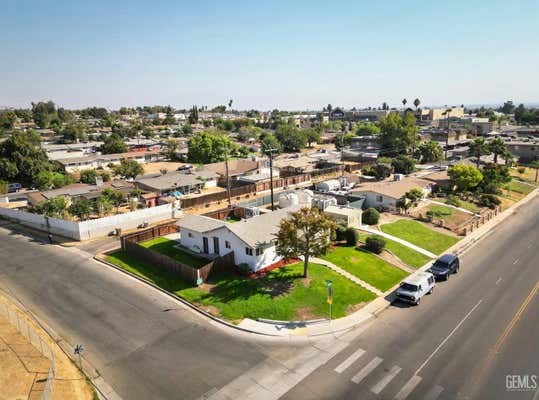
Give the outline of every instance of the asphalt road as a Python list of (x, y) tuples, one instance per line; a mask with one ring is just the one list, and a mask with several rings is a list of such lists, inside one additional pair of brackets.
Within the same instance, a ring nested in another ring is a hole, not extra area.
[[(518, 209), (516, 214), (507, 219), (480, 242), (461, 256), (461, 271), (447, 282), (439, 282), (433, 294), (425, 298), (418, 307), (410, 307), (396, 303), (377, 318), (368, 329), (346, 348), (288, 392), (283, 398), (288, 399), (516, 399), (537, 400), (539, 387), (534, 386), (531, 375), (537, 375), (539, 385), (539, 251), (539, 197)], [(517, 374), (517, 378), (505, 377)]]
[(208, 322), (206, 318), (184, 307), (152, 288), (119, 272), (95, 262), (88, 253), (75, 249), (49, 245), (11, 231), (8, 223), (0, 221), (0, 286), (16, 298), (71, 344), (82, 343), (86, 349), (84, 355), (106, 381), (124, 400), (173, 399), (197, 399), (220, 388), (266, 360), (285, 360), (298, 354), (305, 346), (292, 346), (249, 338), (244, 335), (230, 334)]

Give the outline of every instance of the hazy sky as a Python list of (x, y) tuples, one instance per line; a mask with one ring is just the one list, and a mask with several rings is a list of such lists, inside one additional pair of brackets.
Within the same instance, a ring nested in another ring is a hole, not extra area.
[(186, 108), (192, 104), (214, 106), (234, 98), (234, 108), (287, 109), (318, 109), (329, 103), (346, 107), (378, 105), (385, 101), (396, 107), (404, 96), (411, 102), (418, 96), (425, 105), (498, 103), (509, 98), (517, 102), (539, 102), (539, 0), (507, 1), (490, 0), (444, 1), (423, 0), (375, 1), (280, 1), (134, 1), (58, 0), (48, 1), (2, 0), (0, 16), (0, 106), (29, 106), (30, 102), (50, 99), (65, 107), (103, 106), (111, 107), (160, 104)]

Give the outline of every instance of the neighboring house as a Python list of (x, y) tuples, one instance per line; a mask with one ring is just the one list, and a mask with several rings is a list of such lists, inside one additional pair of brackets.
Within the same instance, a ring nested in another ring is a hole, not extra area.
[(141, 164), (158, 160), (160, 154), (153, 152), (148, 152), (138, 151), (134, 152), (113, 154), (92, 154), (82, 157), (78, 157), (58, 159), (57, 161), (64, 166), (65, 171), (69, 173), (86, 169), (106, 168), (110, 164), (120, 164), (122, 159), (132, 159)]
[(415, 188), (421, 189), (425, 196), (431, 192), (433, 183), (424, 179), (412, 177), (404, 177), (399, 180), (364, 183), (358, 186), (350, 193), (355, 196), (360, 195), (365, 197), (364, 207), (367, 207), (395, 209), (399, 200), (403, 199), (406, 193)]
[(65, 196), (71, 201), (77, 198), (84, 197), (91, 200), (100, 197), (105, 188), (111, 188), (127, 195), (133, 190), (134, 186), (128, 182), (120, 180), (116, 180), (104, 183), (100, 185), (94, 185), (79, 183), (71, 184), (58, 189), (55, 189), (38, 192), (32, 192), (27, 194), (28, 205), (35, 206), (44, 201), (59, 196)]
[(539, 160), (539, 140), (535, 139), (527, 142), (521, 141), (516, 141), (506, 142), (507, 149), (516, 157), (523, 162), (529, 162)]
[(180, 228), (181, 244), (192, 251), (203, 254), (223, 256), (233, 251), (236, 265), (247, 264), (252, 272), (256, 272), (271, 266), (280, 261), (281, 257), (277, 255), (275, 248), (275, 236), (279, 229), (280, 221), (288, 216), (290, 212), (298, 211), (302, 206), (296, 205), (237, 222), (231, 223), (199, 215), (189, 215), (178, 222)]
[[(228, 160), (228, 175), (230, 180), (235, 180), (243, 176), (256, 175), (267, 175), (269, 179), (270, 170), (265, 161), (255, 161), (247, 159)], [(219, 175), (220, 181), (225, 181), (227, 172), (225, 162), (217, 162), (219, 163), (206, 164), (204, 167), (205, 170), (213, 172)], [(280, 177), (278, 169), (274, 168), (273, 173), (274, 178)]]
[(361, 226), (362, 220), (362, 211), (361, 209), (342, 206), (331, 205), (324, 209), (324, 213), (329, 217), (335, 221), (336, 223), (348, 226), (357, 227)]
[(200, 170), (196, 169), (187, 172), (183, 171), (173, 171), (161, 174), (146, 175), (135, 179), (135, 185), (141, 189), (157, 193), (161, 195), (166, 193), (175, 192), (179, 192), (184, 195), (201, 190), (204, 188), (216, 187), (218, 174), (204, 169)]

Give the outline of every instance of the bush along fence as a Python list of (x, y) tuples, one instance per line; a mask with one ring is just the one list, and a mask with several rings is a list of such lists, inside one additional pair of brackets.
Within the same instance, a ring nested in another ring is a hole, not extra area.
[[(199, 285), (206, 281), (212, 273), (222, 271), (235, 265), (233, 252), (223, 256), (218, 256), (211, 260), (206, 264), (199, 268), (193, 267), (152, 249), (145, 247), (137, 243), (145, 241), (174, 232), (178, 232), (178, 227), (174, 224), (165, 224), (147, 230), (124, 236), (121, 239), (122, 250), (142, 260), (156, 270), (163, 269), (174, 275), (181, 277), (181, 279), (195, 286)], [(189, 253), (190, 251), (186, 249), (181, 250)]]

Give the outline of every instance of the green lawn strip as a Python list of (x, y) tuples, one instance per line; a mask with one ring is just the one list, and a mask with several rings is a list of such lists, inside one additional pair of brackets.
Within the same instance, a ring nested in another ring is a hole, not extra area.
[(385, 248), (390, 251), (398, 257), (402, 261), (409, 266), (416, 269), (426, 264), (430, 259), (429, 257), (410, 248), (406, 246), (387, 238), (377, 235), (364, 234), (360, 234), (360, 241), (365, 242), (367, 238), (373, 236), (378, 237), (384, 240), (386, 244)]
[[(458, 207), (465, 209), (474, 213), (478, 213), (480, 211), (481, 207), (472, 202), (467, 201), (458, 199), (460, 200), (459, 201)], [(435, 200), (440, 202), (447, 203), (447, 199), (445, 198), (436, 198)]]
[(440, 254), (460, 240), (459, 238), (449, 235), (444, 234), (428, 228), (424, 225), (416, 221), (402, 219), (395, 222), (381, 225), (380, 229), (384, 232), (407, 241), (435, 254)]
[(163, 288), (195, 304), (214, 307), (221, 317), (233, 321), (245, 318), (264, 318), (278, 320), (294, 320), (307, 315), (307, 319), (327, 317), (328, 310), (326, 284), (326, 280), (332, 280), (334, 289), (333, 316), (338, 318), (346, 315), (348, 310), (357, 304), (373, 300), (376, 296), (369, 291), (343, 277), (326, 267), (316, 264), (310, 264), (308, 284), (302, 280), (303, 265), (299, 263), (283, 267), (270, 272), (265, 277), (256, 279), (243, 278), (232, 273), (215, 274), (207, 282), (212, 289), (208, 291), (191, 287), (181, 280), (164, 271), (155, 272), (150, 266), (133, 258), (124, 252), (119, 251), (106, 257), (108, 261), (147, 279)]
[(324, 256), (322, 258), (347, 271), (362, 280), (370, 284), (383, 292), (392, 287), (409, 274), (406, 272), (388, 263), (382, 259), (370, 253), (355, 248), (351, 246), (339, 246), (334, 249)]
[(173, 247), (178, 245), (178, 242), (164, 237), (160, 237), (144, 242), (140, 242), (139, 244), (144, 247), (149, 248), (156, 251), (166, 255), (194, 268), (200, 268), (210, 262), (209, 260), (199, 257), (190, 254), (180, 249)]
[(428, 206), (428, 210), (433, 212), (434, 216), (438, 218), (445, 219), (446, 219), (450, 218), (453, 213), (453, 209), (449, 207), (441, 205), (435, 204), (431, 204)]
[(504, 186), (505, 189), (525, 195), (529, 194), (530, 192), (534, 190), (534, 186), (528, 185), (530, 184), (523, 183), (517, 180), (513, 179), (508, 183)]

